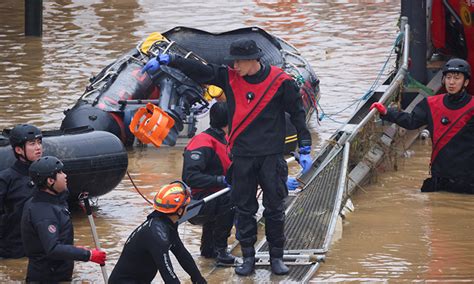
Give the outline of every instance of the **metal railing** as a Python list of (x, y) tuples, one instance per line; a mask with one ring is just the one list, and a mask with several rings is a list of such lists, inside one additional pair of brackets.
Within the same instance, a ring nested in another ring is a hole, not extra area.
[[(401, 32), (405, 33), (404, 34), (403, 48), (403, 57), (401, 66), (398, 70), (396, 75), (387, 89), (379, 100), (380, 103), (386, 103), (387, 99), (393, 96), (399, 89), (403, 82), (408, 71), (409, 49), (409, 42), (410, 32), (409, 25), (405, 24)], [(378, 110), (372, 109), (364, 119), (354, 128), (347, 141), (351, 142), (363, 127), (374, 117)], [(402, 22), (406, 21), (406, 17), (403, 17)]]

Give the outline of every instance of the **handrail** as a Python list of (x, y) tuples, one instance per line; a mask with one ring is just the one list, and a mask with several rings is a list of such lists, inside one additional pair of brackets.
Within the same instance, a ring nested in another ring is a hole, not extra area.
[[(401, 84), (403, 84), (404, 79), (408, 71), (409, 46), (409, 42), (410, 34), (409, 24), (405, 24), (404, 29), (404, 40), (403, 59), (402, 64), (397, 73), (395, 77), (387, 89), (379, 100), (380, 103), (383, 103), (396, 92)], [(351, 134), (346, 141), (351, 142), (362, 128), (372, 119), (377, 112), (377, 109), (372, 109), (364, 118), (353, 130)]]
[[(338, 183), (337, 196), (335, 202), (335, 207), (339, 206), (337, 210), (338, 213), (342, 210), (342, 201), (344, 197), (347, 183), (346, 181), (346, 177), (348, 173), (348, 168), (350, 149), (350, 142), (345, 142), (342, 161), (341, 166), (341, 170)], [(323, 245), (323, 251), (325, 252), (329, 251), (335, 231), (338, 215), (340, 214), (336, 214), (330, 221), (328, 230), (326, 234), (325, 241)]]

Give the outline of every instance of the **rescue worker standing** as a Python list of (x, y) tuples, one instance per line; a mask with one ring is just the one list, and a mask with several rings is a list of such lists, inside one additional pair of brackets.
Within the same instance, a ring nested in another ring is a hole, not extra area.
[(40, 158), (42, 154), (42, 133), (37, 127), (27, 124), (22, 124), (14, 127), (10, 133), (9, 140), (15, 156), (17, 160), (11, 167), (0, 172), (0, 258), (20, 258), (25, 256), (21, 236), (20, 223), (24, 204), (27, 199), (31, 197), (34, 191), (34, 187), (28, 174), (28, 170), (32, 162)]
[(44, 156), (30, 165), (29, 173), (38, 190), (34, 194), (32, 198), (25, 203), (21, 224), (22, 238), (26, 254), (29, 259), (26, 280), (28, 282), (41, 282), (52, 283), (64, 281), (71, 281), (74, 267), (74, 260), (89, 261), (104, 265), (106, 258), (106, 253), (96, 249), (90, 250), (74, 246), (74, 233), (66, 198), (62, 195), (67, 194), (67, 182), (66, 175), (62, 170), (64, 164), (54, 156)]
[(421, 101), (410, 114), (391, 109), (387, 110), (384, 105), (377, 103), (372, 104), (371, 109), (376, 108), (380, 114), (382, 119), (395, 123), (407, 129), (415, 129), (425, 125), (431, 134), (432, 143), (431, 168), (431, 177), (425, 180), (422, 187), (422, 192), (439, 191), (448, 191), (474, 194), (474, 99), (466, 91), (471, 75), (470, 65), (464, 60), (456, 58), (448, 61), (442, 69), (443, 76), (442, 81), (448, 93), (425, 98)]
[(168, 64), (179, 69), (192, 79), (202, 84), (211, 84), (222, 88), (226, 94), (229, 111), (229, 144), (232, 156), (232, 199), (236, 207), (236, 218), (237, 238), (242, 246), (243, 264), (234, 270), (238, 275), (249, 275), (255, 271), (255, 252), (254, 245), (257, 239), (257, 225), (255, 217), (258, 207), (256, 196), (257, 187), (259, 183), (263, 191), (263, 197), (266, 237), (270, 247), (271, 267), (274, 274), (288, 274), (288, 268), (283, 262), (283, 256), (285, 239), (284, 230), (285, 215), (284, 199), (289, 193), (286, 185), (288, 169), (283, 157), (286, 127), (285, 111), (290, 114), (291, 120), (297, 130), (300, 158), (300, 163), (305, 171), (310, 169), (312, 162), (310, 157), (311, 137), (305, 122), (305, 112), (296, 82), (280, 68), (261, 63), (260, 59), (265, 55), (252, 39), (239, 39), (231, 43), (229, 60), (233, 61), (233, 68), (211, 64), (205, 65), (199, 62), (174, 55), (163, 54), (149, 61), (142, 70), (153, 75), (159, 68), (160, 64)]
[(169, 254), (169, 250), (173, 253), (182, 267), (191, 277), (192, 283), (208, 283), (202, 276), (191, 255), (184, 246), (179, 236), (177, 222), (183, 215), (187, 206), (191, 201), (189, 189), (182, 183), (177, 181), (163, 187), (159, 190), (154, 199), (154, 207), (155, 211), (148, 215), (147, 220), (144, 222), (133, 231), (126, 242), (121, 255), (109, 279), (109, 283), (113, 284), (128, 283), (151, 283), (159, 270), (162, 278), (165, 283), (181, 283), (174, 271)]
[[(183, 181), (191, 187), (192, 198), (196, 200), (202, 199), (216, 192), (229, 186), (226, 181), (225, 176), (230, 165), (230, 160), (227, 151), (227, 141), (226, 136), (228, 121), (228, 113), (226, 103), (222, 102), (217, 102), (210, 108), (210, 128), (192, 138), (186, 147), (184, 152), (183, 171), (182, 175)], [(227, 250), (227, 240), (230, 235), (234, 219), (234, 213), (231, 202), (230, 192), (210, 201), (204, 205), (197, 216), (189, 221), (194, 224), (202, 224), (201, 251), (201, 255), (208, 258), (212, 258), (216, 257), (218, 262), (226, 264), (233, 264), (235, 259)]]

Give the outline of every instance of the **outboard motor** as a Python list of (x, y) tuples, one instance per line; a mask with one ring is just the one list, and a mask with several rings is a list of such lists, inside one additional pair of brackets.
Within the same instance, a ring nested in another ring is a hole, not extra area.
[(190, 113), (191, 106), (199, 102), (204, 107), (208, 107), (209, 104), (203, 96), (204, 91), (203, 88), (188, 77), (180, 70), (167, 66), (162, 66), (161, 71), (157, 75), (155, 79), (160, 87), (160, 94), (161, 94), (159, 106), (162, 110), (166, 112), (174, 119), (175, 123), (173, 127), (169, 132), (168, 135), (163, 142), (165, 145), (174, 146), (178, 138), (178, 134), (184, 129), (183, 121), (186, 121), (187, 117)]

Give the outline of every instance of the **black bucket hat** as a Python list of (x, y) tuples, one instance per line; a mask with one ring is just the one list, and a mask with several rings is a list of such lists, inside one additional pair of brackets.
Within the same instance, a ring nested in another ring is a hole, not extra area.
[(260, 59), (263, 55), (262, 51), (257, 45), (255, 41), (250, 39), (240, 39), (233, 41), (230, 47), (230, 55), (225, 58), (225, 60), (251, 60), (255, 59), (256, 60)]

